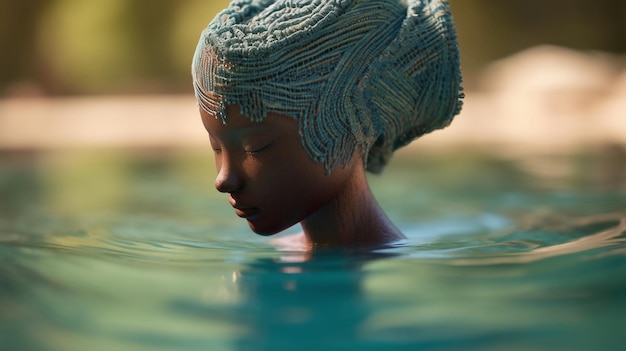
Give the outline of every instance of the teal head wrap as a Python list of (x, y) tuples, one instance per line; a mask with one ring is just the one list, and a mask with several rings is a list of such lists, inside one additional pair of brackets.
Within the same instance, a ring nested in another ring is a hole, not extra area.
[(349, 161), (358, 147), (364, 150), (367, 170), (380, 173), (395, 150), (420, 136), (448, 125), (462, 107), (460, 60), (456, 34), (447, 2), (438, 0), (233, 0), (227, 9), (218, 14), (202, 34), (193, 60), (192, 71), (195, 93), (201, 108), (226, 122), (225, 109), (228, 105), (239, 105), (242, 114), (254, 121), (261, 121), (270, 112), (288, 115), (298, 120), (303, 146), (312, 159), (325, 165), (328, 172)]

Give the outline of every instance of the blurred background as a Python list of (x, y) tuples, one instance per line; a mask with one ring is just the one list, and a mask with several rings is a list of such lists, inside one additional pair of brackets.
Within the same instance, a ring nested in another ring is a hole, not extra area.
[[(138, 0), (2, 0), (0, 8), (0, 150), (45, 149), (72, 146), (109, 146), (156, 147), (198, 144), (204, 141), (204, 134), (196, 116), (189, 74), (190, 62), (199, 34), (218, 11), (227, 5), (227, 0), (150, 1), (150, 5)], [(426, 144), (502, 144), (543, 149), (602, 142), (623, 143), (626, 133), (622, 115), (626, 108), (626, 75), (624, 55), (626, 51), (626, 3), (620, 0), (599, 0), (592, 5), (582, 0), (555, 0), (548, 2), (520, 0), (450, 0), (457, 24), (468, 96), (463, 113), (448, 130), (424, 139)]]
[[(173, 159), (172, 164), (197, 181), (198, 188), (209, 188), (213, 174), (210, 148), (197, 111), (190, 80), (190, 62), (200, 33), (217, 12), (228, 4), (226, 0), (145, 1), (135, 0), (2, 0), (0, 8), (0, 191), (12, 193), (15, 199), (28, 199), (23, 189), (59, 188), (59, 203), (67, 203), (78, 185), (90, 184), (89, 193), (99, 192), (105, 198), (121, 191), (129, 167), (128, 154)], [(592, 4), (582, 0), (531, 1), (527, 0), (450, 0), (458, 31), (467, 95), (461, 115), (447, 128), (428, 135), (398, 153), (395, 159), (408, 155), (415, 162), (414, 152), (448, 150), (453, 157), (443, 158), (447, 172), (458, 172), (462, 183), (466, 154), (477, 151), (514, 157), (531, 154), (550, 154), (585, 155), (583, 163), (558, 164), (550, 160), (522, 162), (517, 165), (528, 172), (559, 177), (583, 169), (594, 168), (594, 183), (626, 185), (626, 2), (619, 0), (598, 0)], [(70, 208), (82, 208), (96, 196), (88, 196)], [(0, 209), (21, 208), (8, 204)], [(150, 173), (154, 164), (144, 167)]]
[[(0, 58), (0, 88), (4, 96), (44, 95), (51, 96), (82, 94), (173, 93), (190, 93), (189, 80), (189, 64), (199, 33), (219, 10), (227, 5), (227, 0), (188, 0), (182, 1), (154, 0), (148, 5), (139, 0), (92, 0), (88, 2), (73, 0), (3, 0), (0, 6), (0, 42), (3, 53)], [(476, 0), (472, 1), (452, 0), (451, 4), (457, 21), (467, 85), (471, 89), (478, 84), (479, 75), (489, 63), (533, 46), (551, 44), (584, 51), (601, 51), (620, 54), (626, 51), (626, 4), (619, 0), (598, 0), (592, 7), (587, 0), (554, 0), (549, 2), (514, 0), (504, 2), (495, 0)]]

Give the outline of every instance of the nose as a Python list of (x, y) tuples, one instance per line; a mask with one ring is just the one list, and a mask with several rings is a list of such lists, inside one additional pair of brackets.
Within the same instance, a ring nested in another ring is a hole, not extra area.
[(218, 166), (218, 173), (215, 180), (215, 187), (219, 192), (224, 193), (231, 193), (240, 190), (243, 185), (242, 178), (238, 171), (236, 167), (233, 167), (233, 164), (227, 161), (222, 160), (221, 165)]

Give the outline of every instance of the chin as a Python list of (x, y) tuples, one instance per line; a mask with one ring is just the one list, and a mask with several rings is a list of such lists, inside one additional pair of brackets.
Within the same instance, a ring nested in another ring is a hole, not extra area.
[(251, 230), (255, 233), (262, 236), (271, 236), (279, 233), (291, 227), (293, 225), (285, 226), (265, 226), (259, 223), (254, 223), (250, 221), (248, 223)]

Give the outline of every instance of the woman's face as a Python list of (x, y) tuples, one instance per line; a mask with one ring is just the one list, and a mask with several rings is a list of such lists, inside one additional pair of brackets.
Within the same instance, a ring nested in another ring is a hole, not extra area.
[(329, 203), (339, 193), (354, 170), (352, 166), (339, 167), (330, 174), (326, 174), (323, 164), (314, 162), (302, 147), (296, 120), (288, 116), (270, 113), (262, 122), (253, 122), (241, 115), (238, 106), (232, 105), (226, 109), (227, 123), (223, 124), (221, 120), (200, 109), (202, 120), (210, 138), (210, 142), (215, 154), (217, 173), (214, 185), (218, 191), (228, 194), (228, 200), (238, 216), (247, 220), (251, 229), (260, 235), (271, 235), (286, 229), (298, 223)]

